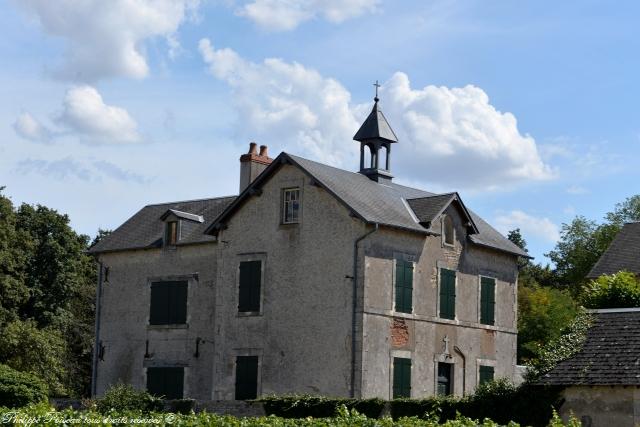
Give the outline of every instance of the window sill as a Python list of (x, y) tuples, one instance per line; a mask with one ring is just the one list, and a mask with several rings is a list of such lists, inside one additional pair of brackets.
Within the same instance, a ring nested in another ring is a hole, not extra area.
[(236, 317), (259, 317), (263, 315), (263, 313), (259, 311), (252, 311), (250, 312), (238, 312)]
[(180, 329), (188, 329), (190, 325), (186, 324), (169, 324), (165, 325), (147, 325), (147, 330), (161, 330)]

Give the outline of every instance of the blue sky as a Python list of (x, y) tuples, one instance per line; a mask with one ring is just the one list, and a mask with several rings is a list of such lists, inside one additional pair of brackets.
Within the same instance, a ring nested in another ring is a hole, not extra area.
[(579, 214), (598, 220), (617, 203), (638, 192), (640, 149), (640, 85), (640, 34), (637, 28), (640, 6), (635, 2), (581, 1), (577, 2), (318, 0), (174, 0), (144, 1), (0, 0), (0, 53), (4, 59), (0, 73), (0, 183), (15, 202), (41, 203), (68, 214), (75, 229), (93, 236), (99, 228), (115, 228), (145, 204), (235, 194), (238, 186), (238, 158), (252, 139), (269, 146), (272, 157), (282, 150), (355, 171), (359, 147), (350, 139), (371, 106), (374, 80), (381, 81), (381, 106), (400, 139), (393, 152), (392, 168), (396, 181), (434, 191), (459, 191), (466, 204), (503, 232), (520, 226), (536, 260), (555, 246), (560, 226)]

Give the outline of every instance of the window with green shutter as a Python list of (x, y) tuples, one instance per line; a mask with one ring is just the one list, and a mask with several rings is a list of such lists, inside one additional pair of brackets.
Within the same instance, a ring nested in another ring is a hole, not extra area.
[(412, 313), (412, 301), (413, 279), (413, 264), (414, 263), (398, 259), (396, 262), (395, 298), (395, 311), (399, 312), (408, 313)]
[(151, 283), (150, 319), (149, 322), (152, 325), (165, 325), (186, 324), (188, 284), (187, 281), (161, 281)]
[(494, 367), (492, 366), (485, 366), (481, 365), (479, 368), (479, 385), (483, 384), (484, 383), (492, 381), (494, 378)]
[(257, 398), (258, 374), (258, 356), (238, 356), (236, 359), (236, 370), (235, 393), (235, 400), (245, 400)]
[(262, 276), (261, 272), (262, 266), (262, 261), (245, 261), (240, 263), (239, 274), (239, 289), (238, 312), (260, 312), (260, 302), (261, 284)]
[(495, 321), (495, 279), (485, 277), (481, 277), (481, 298), (480, 305), (481, 311), (480, 322), (483, 324), (494, 325)]
[(393, 358), (393, 398), (411, 397), (411, 359), (407, 358)]
[(456, 296), (455, 292), (456, 272), (451, 270), (441, 269), (440, 272), (440, 317), (447, 319), (455, 319), (455, 302)]
[(149, 367), (147, 370), (147, 389), (152, 395), (165, 398), (166, 399), (183, 399), (183, 394), (184, 372), (184, 367)]

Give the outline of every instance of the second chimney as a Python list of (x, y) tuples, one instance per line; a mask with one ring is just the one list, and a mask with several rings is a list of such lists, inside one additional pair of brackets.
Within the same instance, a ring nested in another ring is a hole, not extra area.
[(242, 193), (268, 165), (272, 163), (273, 159), (269, 158), (266, 145), (262, 145), (261, 144), (259, 154), (257, 150), (257, 145), (254, 141), (249, 144), (249, 152), (240, 156), (240, 184), (239, 191)]

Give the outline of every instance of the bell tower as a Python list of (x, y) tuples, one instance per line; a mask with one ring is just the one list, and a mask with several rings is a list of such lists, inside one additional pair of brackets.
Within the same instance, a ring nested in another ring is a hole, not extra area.
[[(374, 85), (376, 88), (376, 92), (373, 109), (352, 139), (360, 142), (360, 173), (377, 182), (390, 182), (393, 177), (390, 172), (390, 158), (391, 144), (398, 142), (397, 138), (379, 107), (378, 88), (380, 86), (377, 81)], [(384, 153), (384, 159), (381, 158)], [(368, 153), (368, 159), (366, 159)]]

